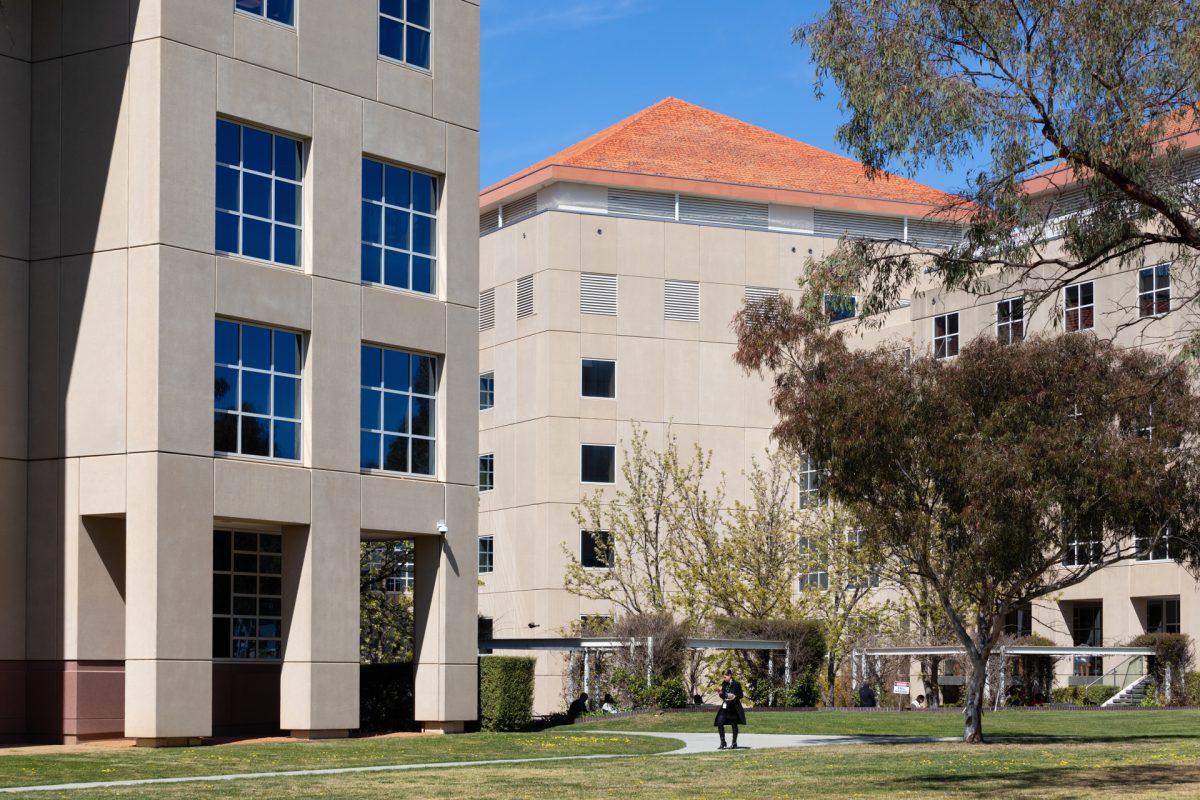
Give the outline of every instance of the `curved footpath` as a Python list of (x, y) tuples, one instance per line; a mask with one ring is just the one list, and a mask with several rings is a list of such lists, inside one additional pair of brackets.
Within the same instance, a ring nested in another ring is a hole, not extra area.
[[(496, 765), (638, 757), (642, 754), (595, 754), (589, 755), (503, 759), (451, 762), (384, 765), (199, 776), (190, 776), (11, 787), (0, 788), (0, 794), (9, 794), (145, 786), (167, 784), (279, 778), (284, 777), (315, 776), (428, 769), (489, 766)], [(922, 743), (941, 741), (959, 741), (953, 737), (801, 735), (743, 733), (739, 735), (739, 749), (759, 749), (805, 747), (828, 745)], [(683, 746), (675, 750), (646, 756), (679, 755), (716, 752), (715, 733), (685, 733), (580, 729), (580, 733), (602, 733), (672, 739), (682, 742)]]

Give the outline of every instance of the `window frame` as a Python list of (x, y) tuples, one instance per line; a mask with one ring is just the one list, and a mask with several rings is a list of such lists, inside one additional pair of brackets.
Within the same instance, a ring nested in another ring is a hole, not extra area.
[[(400, 476), (417, 479), (438, 480), (439, 431), (438, 412), (441, 401), (439, 392), (443, 371), (443, 358), (434, 354), (365, 342), (360, 342), (360, 365), (363, 351), (369, 348), (380, 352), (380, 385), (368, 386), (360, 370), (359, 388), (360, 402), (359, 438), (360, 448), (360, 473), (388, 476)], [(386, 379), (383, 374), (384, 354), (385, 350), (407, 355), (409, 367), (407, 383), (408, 388), (404, 390), (395, 389), (385, 386)], [(407, 400), (407, 410), (404, 432), (385, 430), (385, 408), (388, 395), (404, 396)], [(413, 391), (413, 369), (411, 360), (414, 356), (432, 360), (433, 373), (431, 384), (431, 395)], [(406, 471), (385, 468), (384, 445), (387, 437), (406, 440)], [(412, 431), (413, 403), (417, 399), (429, 402), (430, 435), (417, 434)], [(368, 391), (378, 395), (378, 428), (369, 429), (362, 426), (363, 394)], [(429, 441), (429, 472), (413, 472), (412, 467), (413, 440)], [(362, 440), (364, 435), (376, 436), (379, 443), (378, 467), (362, 467)]]
[[(214, 145), (214, 196), (213, 215), (214, 223), (213, 252), (219, 256), (239, 259), (304, 272), (306, 170), (308, 150), (306, 141), (300, 137), (217, 115), (215, 125), (218, 130), (222, 123), (238, 127), (239, 154), (237, 164), (220, 161), (219, 145)], [(244, 132), (247, 128), (271, 137), (271, 150), (272, 166), (270, 174), (245, 167)], [(270, 219), (250, 214), (245, 211), (245, 177), (246, 173), (269, 181)], [(245, 253), (244, 223), (245, 219), (269, 225), (270, 258), (265, 258)], [(283, 139), (298, 145), (297, 179), (276, 176), (276, 139)], [(297, 187), (297, 222), (293, 224), (276, 219), (276, 183), (281, 183)], [(276, 258), (275, 227), (287, 228), (295, 231), (297, 252), (295, 265)], [(222, 168), (237, 173), (237, 210), (222, 208), (218, 187)], [(237, 251), (232, 251), (219, 247), (217, 221), (222, 214), (237, 218)]]
[(814, 509), (826, 504), (822, 501), (820, 488), (821, 484), (821, 470), (819, 464), (807, 453), (803, 453), (799, 472), (797, 476), (797, 485), (798, 491), (797, 506), (801, 509)]
[[(1162, 597), (1147, 598), (1146, 605), (1145, 624), (1144, 628), (1146, 633), (1182, 633), (1182, 623), (1181, 604), (1179, 596), (1164, 596)], [(1151, 606), (1159, 605), (1160, 626), (1150, 627), (1150, 614)], [(1174, 613), (1174, 623), (1171, 622), (1168, 612), (1173, 605)]]
[[(1025, 340), (1025, 327), (1024, 301), (1022, 297), (1002, 299), (996, 303), (996, 330), (997, 340), (1004, 345), (1009, 345)], [(1007, 317), (1001, 317), (1001, 308), (1007, 306)], [(1013, 317), (1013, 310), (1014, 304), (1019, 312), (1019, 316)]]
[[(1095, 298), (1095, 281), (1082, 281), (1063, 287), (1064, 332), (1073, 333), (1095, 329), (1095, 311), (1096, 307)], [(1085, 309), (1091, 309), (1090, 324), (1082, 327), (1081, 323)], [(1072, 289), (1076, 290), (1077, 297), (1075, 306), (1069, 305), (1069, 294)], [(1086, 286), (1092, 295), (1089, 303), (1083, 303), (1083, 293)], [(1070, 315), (1073, 310), (1076, 314), (1075, 328), (1070, 327)]]
[[(859, 297), (855, 295), (840, 295), (826, 292), (822, 296), (822, 307), (824, 315), (831, 325), (840, 322), (857, 318)], [(831, 307), (831, 302), (840, 302), (847, 304), (841, 308)]]
[[(957, 357), (961, 349), (961, 343), (960, 339), (961, 331), (959, 312), (955, 311), (932, 316), (932, 332), (933, 352), (935, 360), (950, 360)], [(944, 332), (940, 337), (937, 332), (939, 320), (944, 320)], [(953, 321), (954, 327), (953, 333), (949, 331), (951, 317)], [(951, 342), (953, 343), (954, 353), (949, 352)], [(939, 355), (939, 343), (943, 348), (942, 354)]]
[(1135, 563), (1166, 563), (1174, 560), (1171, 554), (1171, 548), (1172, 539), (1169, 527), (1156, 537), (1154, 544), (1150, 544), (1151, 536), (1135, 536), (1134, 544), (1135, 548)]
[[(218, 323), (234, 324), (238, 330), (238, 364), (220, 363), (214, 348), (213, 373), (215, 378), (218, 369), (233, 369), (238, 376), (233, 409), (218, 409), (214, 402), (213, 413), (214, 425), (213, 457), (230, 458), (289, 464), (305, 464), (304, 415), (304, 371), (307, 341), (303, 332), (280, 327), (214, 316), (214, 340)], [(243, 366), (242, 331), (246, 326), (267, 331), (270, 338), (269, 369)], [(269, 413), (245, 412), (242, 407), (243, 374), (248, 373), (268, 376), (269, 389), (268, 396)], [(244, 417), (265, 420), (268, 429), (267, 456), (242, 452), (242, 422)], [(297, 336), (297, 373), (283, 372), (275, 368), (275, 333)], [(296, 381), (295, 403), (296, 417), (276, 416), (274, 409), (276, 378)], [(275, 426), (276, 422), (296, 425), (296, 456), (292, 458), (272, 455), (275, 449)], [(236, 451), (218, 450), (216, 440), (216, 418), (218, 414), (236, 417)]]
[[(579, 473), (580, 483), (584, 485), (611, 486), (616, 485), (617, 479), (616, 445), (603, 443), (580, 442), (579, 463), (580, 468)], [(612, 462), (612, 480), (608, 481), (594, 481), (584, 480), (584, 472), (583, 457), (584, 449), (589, 447), (606, 448), (611, 450), (613, 455)]]
[[(589, 529), (579, 528), (579, 561), (582, 568), (586, 570), (609, 571), (613, 568), (613, 563), (615, 559), (615, 554), (610, 531), (602, 529), (593, 531)], [(594, 554), (597, 549), (596, 533), (606, 538), (607, 563), (599, 566), (590, 566), (584, 561), (585, 546), (584, 548), (585, 537), (591, 538), (593, 544), (592, 549)]]
[[(244, 529), (218, 527), (213, 529), (213, 562), (211, 566), (213, 601), (212, 620), (223, 619), (228, 620), (228, 656), (215, 656), (216, 639), (214, 630), (213, 653), (212, 660), (217, 663), (280, 663), (284, 658), (283, 557), (283, 534), (279, 531)], [(236, 570), (236, 554), (249, 555), (251, 551), (237, 548), (237, 538), (238, 534), (255, 536), (255, 571)], [(216, 611), (216, 580), (218, 575), (229, 575), (229, 613)], [(215, 562), (218, 534), (226, 534), (229, 538), (229, 569), (217, 570)], [(234, 619), (247, 620), (254, 618), (255, 636), (235, 636)], [(240, 597), (254, 597), (255, 614), (239, 614), (234, 606), (235, 598)], [(236, 591), (235, 579), (237, 575), (255, 577), (255, 594)], [(236, 640), (255, 641), (255, 657), (236, 656), (234, 645)], [(258, 657), (259, 645), (263, 641), (275, 641), (278, 646), (278, 656), (266, 658)], [(262, 556), (279, 557), (279, 572), (275, 573), (262, 571)], [(262, 620), (276, 620), (278, 635), (273, 637), (260, 635)], [(277, 600), (279, 605), (279, 615), (263, 614), (261, 600), (265, 598)], [(261, 592), (263, 578), (280, 580), (279, 594)], [(274, 552), (262, 548), (263, 535), (279, 537), (279, 550)]]
[[(383, 11), (382, 2), (377, 2), (375, 14), (376, 24), (376, 48), (377, 58), (386, 62), (418, 71), (428, 75), (432, 75), (435, 61), (435, 38), (432, 31), (435, 26), (436, 2), (429, 0), (429, 28), (408, 21), (407, 0), (405, 0), (404, 19), (399, 19)], [(409, 62), (405, 59), (385, 54), (383, 50), (383, 20), (386, 18), (401, 25), (404, 45), (402, 53), (406, 56), (408, 50), (407, 31), (410, 26), (428, 33), (428, 46), (429, 66), (423, 66)]]
[[(495, 456), (494, 452), (479, 454), (479, 469), (478, 478), (479, 490), (481, 493), (495, 491)], [(491, 479), (485, 487), (484, 483), (482, 479), (485, 474), (490, 476)], [(489, 469), (485, 471), (484, 466), (485, 459), (488, 461)]]
[[(1099, 563), (1103, 559), (1104, 547), (1102, 533), (1090, 533), (1085, 535), (1077, 534), (1063, 545), (1063, 556), (1060, 563), (1063, 568), (1075, 568), (1086, 567)], [(1080, 552), (1088, 552), (1086, 560), (1079, 560)]]
[[(617, 359), (612, 359), (585, 357), (581, 357), (580, 360), (581, 369), (580, 374), (580, 399), (616, 400), (618, 396), (618, 388)], [(612, 395), (591, 395), (585, 393), (586, 382), (584, 376), (585, 364), (588, 362), (600, 362), (612, 364)]]
[[(1137, 272), (1135, 288), (1137, 293), (1138, 319), (1155, 319), (1160, 318), (1170, 313), (1172, 294), (1171, 262), (1163, 262), (1158, 264), (1140, 268)], [(1151, 280), (1151, 286), (1150, 290), (1144, 290), (1142, 286), (1143, 277), (1148, 273)], [(1152, 310), (1148, 312), (1143, 304), (1143, 298), (1149, 298), (1149, 306)], [(1165, 279), (1165, 286), (1159, 286), (1159, 278)], [(1160, 310), (1160, 304), (1165, 300), (1166, 310)]]
[[(494, 534), (478, 535), (478, 559), (477, 566), (479, 575), (492, 574), (495, 572), (495, 549)], [(486, 554), (487, 569), (484, 568), (485, 556)]]
[[(440, 271), (439, 238), (442, 226), (439, 212), (442, 199), (444, 176), (424, 170), (363, 154), (361, 158), (360, 183), (360, 281), (362, 285), (411, 294), (419, 297), (438, 298)], [(399, 206), (388, 202), (386, 191), (387, 173), (389, 169), (409, 173), (408, 206)], [(407, 216), (406, 247), (387, 245), (387, 221), (390, 210)], [(407, 284), (402, 286), (386, 282), (388, 252), (403, 254), (407, 263)], [(432, 211), (426, 211), (416, 208), (414, 187), (417, 174), (432, 181)], [(427, 253), (414, 250), (417, 217), (431, 220), (431, 251)], [(368, 205), (379, 208), (379, 242), (368, 242), (365, 237), (365, 209)], [(430, 262), (430, 291), (414, 288), (415, 262), (416, 257)], [(380, 168), (380, 196), (378, 200), (367, 196), (365, 174), (368, 162)], [(378, 280), (370, 280), (365, 276), (366, 264), (365, 254), (368, 248), (378, 250)]]
[[(829, 583), (828, 564), (822, 568), (816, 569), (798, 575), (799, 591), (802, 592), (813, 587), (820, 591), (828, 591)], [(811, 537), (801, 537), (799, 546), (802, 550), (811, 551), (816, 549)]]
[[(494, 369), (480, 374), (479, 378), (480, 382), (479, 391), (479, 411), (485, 411), (495, 409), (495, 378)], [(485, 380), (489, 382), (486, 389), (484, 384)], [(488, 398), (487, 405), (485, 405), (485, 396)]]
[(298, 30), (297, 18), (298, 7), (299, 3), (294, 0), (291, 3), (291, 22), (285, 23), (267, 16), (267, 7), (273, 0), (262, 0), (263, 8), (263, 14), (257, 14), (251, 11), (239, 7), (237, 0), (234, 0), (234, 13), (253, 19), (269, 23), (294, 32)]

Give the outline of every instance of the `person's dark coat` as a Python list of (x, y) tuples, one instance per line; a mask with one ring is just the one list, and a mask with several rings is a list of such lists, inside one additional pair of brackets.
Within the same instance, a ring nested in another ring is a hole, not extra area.
[[(733, 724), (738, 725), (746, 725), (746, 715), (742, 704), (743, 692), (739, 683), (735, 680), (722, 682), (720, 692), (720, 698), (724, 706), (717, 711), (714, 722), (714, 726)], [(732, 699), (723, 699), (731, 695)]]

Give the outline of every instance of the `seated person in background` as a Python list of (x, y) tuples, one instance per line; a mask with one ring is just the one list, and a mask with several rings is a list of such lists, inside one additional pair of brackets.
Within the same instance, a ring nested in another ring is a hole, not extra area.
[(603, 702), (601, 709), (604, 713), (613, 714), (619, 711), (611, 694), (606, 693), (603, 698)]
[(917, 695), (912, 704), (913, 709), (924, 709), (926, 706), (926, 699), (924, 695)]
[(567, 712), (569, 716), (576, 717), (588, 711), (587, 702), (589, 697), (586, 692), (581, 692), (579, 696), (569, 705)]

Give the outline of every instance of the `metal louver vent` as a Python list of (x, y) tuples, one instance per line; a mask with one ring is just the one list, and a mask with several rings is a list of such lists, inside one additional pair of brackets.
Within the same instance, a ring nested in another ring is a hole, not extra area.
[(947, 248), (953, 247), (961, 242), (963, 237), (962, 228), (956, 224), (936, 221), (910, 219), (908, 223), (908, 240), (920, 246)]
[(680, 321), (699, 321), (699, 283), (695, 281), (667, 279), (664, 286), (664, 319)]
[(767, 299), (775, 297), (779, 295), (779, 290), (775, 288), (746, 286), (745, 289), (745, 303), (748, 305)]
[(494, 289), (489, 289), (479, 293), (479, 330), (484, 331), (492, 329), (495, 323), (494, 308)]
[(1092, 202), (1083, 188), (1072, 188), (1049, 195), (1045, 202), (1046, 218), (1052, 220), (1059, 219), (1086, 211)]
[(679, 200), (679, 217), (681, 221), (731, 225), (752, 228), (768, 229), (768, 204), (753, 203), (687, 196), (680, 195)]
[(527, 275), (518, 279), (517, 286), (516, 319), (521, 319), (534, 315), (534, 294), (533, 275)]
[(537, 197), (535, 193), (502, 206), (501, 222), (505, 226), (511, 225), (520, 220), (533, 215), (537, 212)]
[(674, 194), (656, 193), (609, 188), (607, 199), (607, 209), (610, 214), (619, 214), (669, 220), (675, 220), (676, 203)]
[(580, 313), (590, 314), (609, 315), (615, 316), (617, 312), (617, 275), (580, 273)]
[(814, 233), (842, 237), (886, 240), (891, 239), (902, 240), (904, 236), (904, 220), (899, 218), (841, 212), (819, 209), (814, 211)]
[(500, 225), (499, 208), (496, 208), (480, 214), (479, 221), (479, 232), (481, 236), (499, 229)]
[(1180, 164), (1180, 171), (1182, 179), (1192, 181), (1200, 181), (1200, 156), (1189, 156)]

